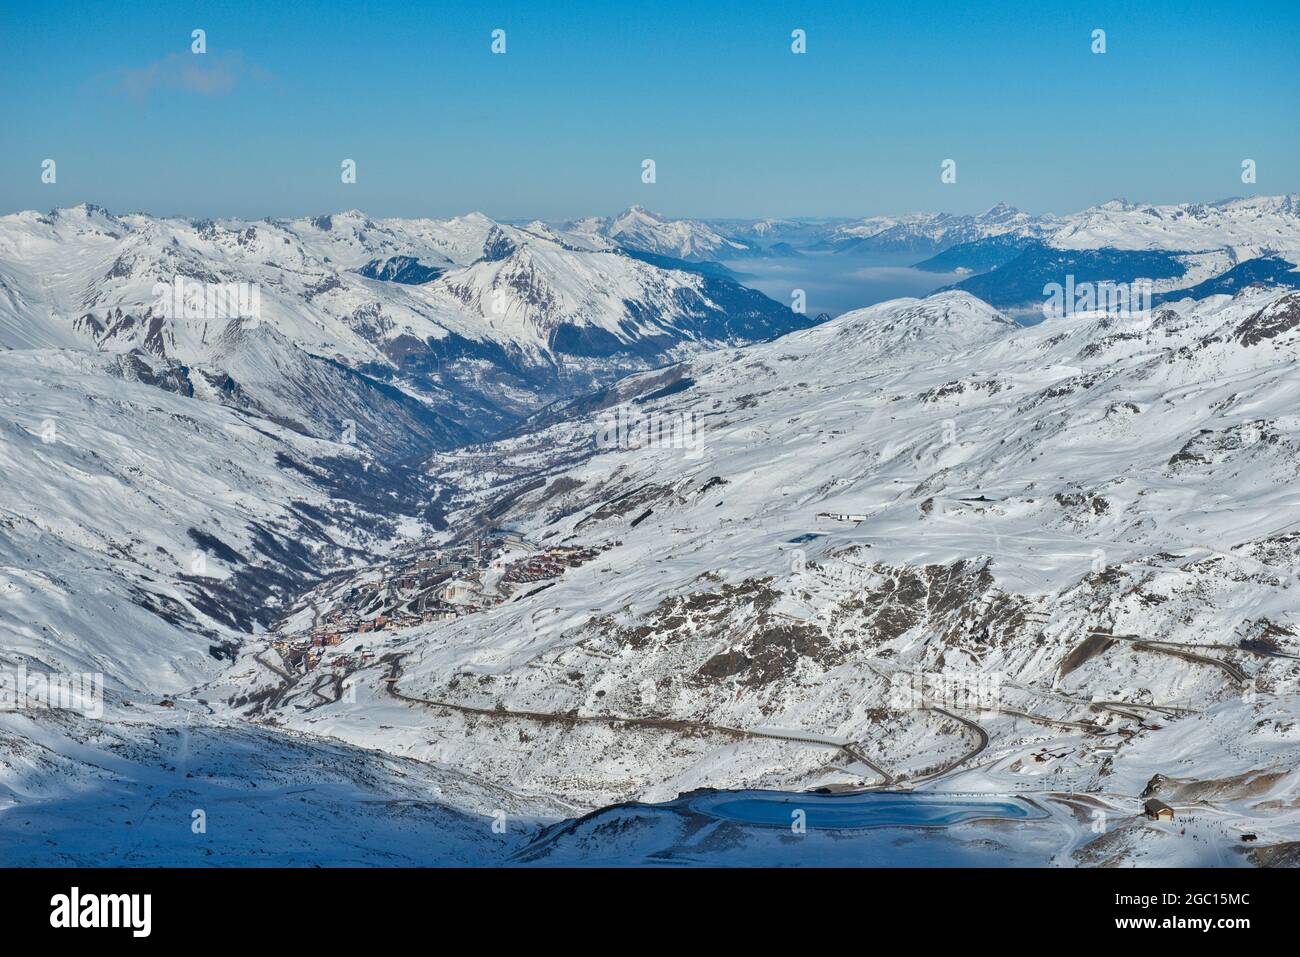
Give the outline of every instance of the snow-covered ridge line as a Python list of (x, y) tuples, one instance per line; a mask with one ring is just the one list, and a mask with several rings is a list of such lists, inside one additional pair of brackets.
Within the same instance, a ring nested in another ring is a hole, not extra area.
[(772, 252), (779, 244), (789, 252), (806, 249), (853, 254), (912, 255), (916, 261), (962, 244), (1003, 237), (1030, 238), (1056, 249), (1160, 250), (1191, 253), (1228, 249), (1244, 260), (1267, 252), (1300, 253), (1300, 193), (1227, 199), (1209, 203), (1154, 204), (1115, 199), (1071, 214), (1030, 214), (1001, 202), (977, 215), (924, 211), (895, 215), (822, 219), (706, 220), (670, 219), (635, 206), (616, 218), (581, 220), (569, 225), (608, 241), (689, 258), (740, 258)]
[(191, 220), (111, 213), (96, 205), (84, 205), (45, 213), (25, 212), (0, 218), (0, 348), (57, 348), (139, 354), (143, 363), (169, 365), (167, 375), (189, 377), (195, 393), (252, 410), (272, 411), (310, 435), (334, 438), (351, 428), (361, 443), (395, 459), (497, 433), (548, 402), (703, 349), (770, 338), (813, 321), (723, 276), (643, 262), (611, 243), (592, 244), (537, 223), (522, 227), (497, 223), (477, 212), (447, 220), (374, 219), (358, 211), (292, 220)]

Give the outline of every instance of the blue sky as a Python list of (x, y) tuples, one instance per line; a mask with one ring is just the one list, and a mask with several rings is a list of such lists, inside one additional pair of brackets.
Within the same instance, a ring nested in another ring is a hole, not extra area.
[[(612, 212), (637, 202), (667, 214), (698, 216), (860, 215), (926, 209), (974, 212), (1001, 200), (1035, 212), (1069, 212), (1113, 197), (1165, 203), (1300, 190), (1300, 3), (1116, 3), (629, 3), (83, 3), (68, 5), (7, 0), (1, 7), (0, 212), (95, 202), (111, 209), (194, 216), (290, 216), (358, 207), (375, 215), (450, 215), (477, 209), (499, 218), (558, 218)], [(41, 184), (41, 161), (56, 159), (58, 183)], [(207, 30), (207, 54), (189, 52), (194, 28)], [(356, 159), (357, 183), (340, 183), (340, 162)], [(1258, 183), (1240, 183), (1241, 161), (1256, 160)], [(807, 54), (792, 54), (790, 32), (807, 30)], [(956, 159), (957, 183), (940, 183), (940, 163)], [(489, 51), (494, 28), (506, 29), (506, 55)], [(644, 158), (657, 161), (657, 183), (640, 182)], [(1106, 54), (1089, 50), (1094, 28), (1106, 30)]]

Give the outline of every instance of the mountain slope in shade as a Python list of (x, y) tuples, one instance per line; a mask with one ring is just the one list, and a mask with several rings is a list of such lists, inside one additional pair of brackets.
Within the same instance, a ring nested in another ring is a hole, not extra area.
[(1247, 260), (1236, 265), (1221, 274), (1186, 288), (1160, 294), (1153, 299), (1156, 304), (1171, 300), (1186, 298), (1198, 300), (1217, 295), (1233, 295), (1253, 284), (1294, 289), (1300, 288), (1300, 268), (1294, 263), (1279, 256), (1270, 255)]
[(924, 271), (942, 273), (964, 271), (978, 274), (992, 271), (1014, 260), (1027, 249), (1040, 247), (1042, 243), (1040, 239), (1016, 233), (1007, 233), (976, 240), (960, 243), (916, 264), (914, 268)]
[(239, 409), (201, 401), (144, 379), (154, 372), (144, 359), (54, 350), (0, 352), (0, 453), (7, 477), (0, 498), (0, 613), (4, 666), (104, 675), (111, 689), (178, 691), (219, 670), (241, 641), (271, 625), (285, 602), (331, 570), (378, 555), (403, 531), (437, 521), (436, 492), (420, 473), (388, 466), (355, 446), (315, 439)]
[[(8, 866), (258, 867), (480, 865), (506, 861), (546, 824), (573, 811), (564, 804), (541, 797), (521, 796), (450, 769), (326, 740), (240, 724), (213, 722), (203, 701), (182, 697), (169, 709), (156, 702), (110, 702), (102, 719), (92, 720), (65, 712), (43, 713), (38, 720), (22, 714), (0, 711), (0, 856)], [(194, 809), (203, 808), (206, 830), (196, 835), (191, 829)], [(509, 815), (505, 834), (493, 828), (496, 813)]]
[(1045, 288), (1054, 283), (1063, 285), (1070, 276), (1076, 284), (1108, 282), (1127, 285), (1142, 279), (1153, 283), (1164, 280), (1163, 286), (1177, 286), (1187, 274), (1188, 268), (1180, 256), (1160, 250), (1123, 250), (1109, 249), (1063, 250), (1035, 243), (1023, 249), (1020, 253), (993, 270), (964, 279), (950, 288), (963, 290), (997, 307), (1011, 308), (1028, 304), (1041, 304), (1045, 298)]

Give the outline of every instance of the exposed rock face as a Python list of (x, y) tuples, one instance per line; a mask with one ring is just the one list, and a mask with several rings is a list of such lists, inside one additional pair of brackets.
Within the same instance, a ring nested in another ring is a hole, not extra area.
[(1241, 321), (1233, 332), (1235, 337), (1244, 347), (1251, 347), (1293, 331), (1300, 323), (1300, 293), (1292, 293), (1274, 301)]

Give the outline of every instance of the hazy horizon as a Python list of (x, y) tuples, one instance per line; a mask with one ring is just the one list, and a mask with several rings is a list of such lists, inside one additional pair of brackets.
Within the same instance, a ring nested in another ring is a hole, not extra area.
[(612, 218), (638, 206), (666, 220), (693, 220), (719, 224), (734, 223), (739, 224), (763, 220), (813, 222), (852, 221), (876, 217), (902, 217), (910, 215), (981, 215), (1001, 203), (1036, 217), (1067, 216), (1116, 201), (1138, 206), (1188, 205), (1193, 204), (1213, 205), (1242, 200), (1300, 196), (1300, 190), (1285, 190), (1274, 193), (1255, 193), (1227, 195), (1213, 198), (1193, 197), (1158, 202), (1129, 196), (1115, 196), (1084, 207), (1040, 210), (1025, 208), (1003, 200), (973, 209), (943, 208), (915, 208), (896, 210), (869, 210), (830, 215), (796, 213), (778, 216), (748, 215), (708, 215), (669, 211), (642, 203), (632, 203), (610, 210), (596, 210), (552, 217), (524, 213), (495, 215), (478, 208), (468, 208), (445, 215), (406, 214), (402, 213), (378, 214), (361, 205), (309, 210), (290, 215), (218, 213), (214, 215), (180, 211), (159, 211), (141, 208), (115, 208), (91, 197), (44, 207), (33, 206), (0, 210), (0, 217), (30, 212), (40, 214), (84, 205), (102, 208), (115, 215), (145, 215), (161, 219), (185, 219), (288, 220), (318, 216), (332, 216), (354, 211), (379, 219), (454, 219), (479, 214), (504, 224), (521, 225), (536, 221), (551, 223), (572, 222), (593, 217)]

